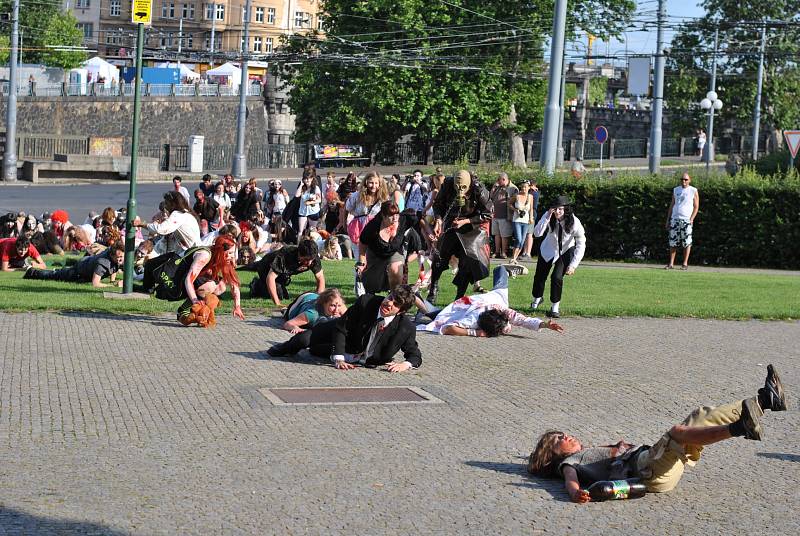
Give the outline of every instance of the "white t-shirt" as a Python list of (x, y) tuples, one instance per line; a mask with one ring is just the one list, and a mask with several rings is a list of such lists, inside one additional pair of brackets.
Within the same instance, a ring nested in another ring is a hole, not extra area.
[[(300, 193), (300, 204), (298, 210), (298, 216), (311, 216), (320, 213), (320, 192), (319, 187), (315, 186), (303, 193)], [(308, 205), (305, 203), (310, 200), (316, 199), (316, 203)], [(297, 192), (302, 192), (299, 188)]]
[(147, 229), (161, 235), (168, 236), (169, 240), (166, 252), (176, 251), (182, 255), (184, 251), (190, 248), (201, 244), (201, 240), (199, 226), (196, 219), (192, 214), (175, 210), (162, 223), (151, 223), (147, 225)]
[(688, 186), (685, 188), (681, 186), (677, 186), (673, 190), (674, 203), (671, 218), (681, 220), (690, 220), (694, 207), (694, 201), (697, 190), (694, 186)]

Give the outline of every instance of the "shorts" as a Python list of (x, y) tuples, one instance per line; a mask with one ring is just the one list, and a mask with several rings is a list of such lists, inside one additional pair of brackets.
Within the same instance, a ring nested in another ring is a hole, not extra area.
[(688, 220), (676, 219), (672, 219), (669, 232), (669, 246), (672, 248), (678, 247), (685, 248), (692, 246), (692, 225)]
[(512, 222), (506, 219), (501, 219), (493, 218), (491, 225), (491, 235), (499, 235), (504, 238), (512, 237), (513, 232), (513, 227)]

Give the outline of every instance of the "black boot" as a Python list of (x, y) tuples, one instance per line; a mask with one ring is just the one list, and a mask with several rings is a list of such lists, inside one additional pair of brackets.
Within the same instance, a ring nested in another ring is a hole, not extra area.
[(438, 281), (431, 283), (429, 289), (427, 299), (431, 304), (435, 304), (438, 296), (439, 290)]

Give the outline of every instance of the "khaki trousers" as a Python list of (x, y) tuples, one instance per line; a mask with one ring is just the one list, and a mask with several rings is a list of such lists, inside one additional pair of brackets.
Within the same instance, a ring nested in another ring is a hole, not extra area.
[[(701, 456), (703, 446), (697, 445), (682, 445), (676, 442), (667, 431), (649, 451), (644, 452), (637, 458), (637, 465), (649, 492), (664, 492), (673, 489), (677, 484), (683, 474), (685, 466), (694, 466)], [(743, 400), (717, 407), (701, 407), (693, 411), (681, 424), (693, 427), (706, 427), (730, 424), (739, 420), (741, 414)]]

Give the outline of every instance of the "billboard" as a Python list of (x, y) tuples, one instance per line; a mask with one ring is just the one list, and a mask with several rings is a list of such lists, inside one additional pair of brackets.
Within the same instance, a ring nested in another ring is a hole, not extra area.
[(644, 96), (649, 95), (650, 91), (650, 79), (651, 59), (649, 55), (645, 57), (631, 57), (628, 61), (627, 95)]

